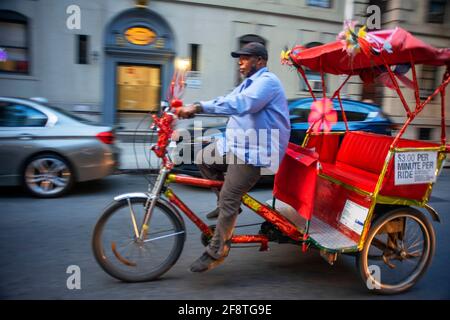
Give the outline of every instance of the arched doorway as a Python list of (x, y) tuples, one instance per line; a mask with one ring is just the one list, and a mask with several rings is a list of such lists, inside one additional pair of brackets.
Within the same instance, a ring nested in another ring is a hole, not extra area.
[(145, 8), (134, 8), (124, 11), (113, 18), (106, 28), (104, 48), (105, 58), (104, 66), (103, 113), (103, 123), (110, 125), (117, 123), (117, 112), (155, 112), (159, 110), (160, 100), (167, 95), (165, 91), (170, 81), (170, 76), (173, 72), (174, 46), (174, 38), (172, 30), (166, 21), (158, 14)]

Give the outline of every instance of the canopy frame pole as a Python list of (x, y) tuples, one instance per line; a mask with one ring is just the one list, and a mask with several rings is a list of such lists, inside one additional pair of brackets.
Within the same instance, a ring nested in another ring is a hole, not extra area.
[(350, 131), (349, 130), (347, 119), (344, 108), (342, 102), (340, 94), (340, 90), (337, 94), (337, 96), (341, 110), (344, 122), (346, 128), (346, 132)]
[(312, 97), (315, 102), (317, 99), (313, 92), (313, 91), (307, 78), (304, 70), (303, 70), (302, 66), (298, 66), (297, 71), (302, 75), (303, 79), (305, 82)]
[(353, 75), (349, 74), (339, 87), (334, 93), (331, 98), (331, 100), (334, 100), (337, 96), (339, 103), (343, 118), (347, 133), (349, 131), (347, 119), (344, 108), (342, 102), (341, 98), (340, 93), (342, 89)]
[[(420, 105), (415, 111), (415, 112), (410, 115), (400, 131), (395, 138), (391, 146), (391, 151), (395, 147), (397, 143), (400, 138), (404, 133), (406, 129), (409, 125), (419, 113), (423, 110), (424, 106), (430, 102), (439, 92), (442, 98), (442, 93), (450, 82), (450, 72), (446, 72), (443, 81), (439, 87), (422, 103)], [(441, 130), (445, 131), (445, 119), (441, 119), (441, 126), (444, 125), (443, 129)], [(441, 103), (441, 115), (442, 113), (442, 101)], [(445, 101), (444, 103), (444, 110), (445, 108)], [(442, 131), (441, 133), (441, 140), (442, 138)], [(443, 134), (445, 138), (445, 132)], [(444, 114), (445, 116), (445, 109)], [(445, 98), (445, 92), (444, 95)], [(445, 145), (445, 140), (444, 143)]]
[(403, 105), (405, 110), (407, 113), (408, 117), (412, 117), (412, 113), (409, 107), (399, 86), (396, 78), (393, 72), (390, 67), (390, 65), (388, 65), (382, 53), (381, 57), (383, 62), (385, 66), (396, 90)]
[(323, 95), (323, 99), (326, 99), (327, 97), (326, 93), (327, 91), (323, 69), (323, 60), (321, 55), (320, 60), (320, 71), (322, 87)]
[(408, 117), (407, 121), (404, 124), (399, 132), (396, 136), (390, 147), (390, 150), (393, 151), (393, 150), (396, 146), (399, 140), (403, 135), (407, 128), (414, 118), (414, 117), (410, 116), (412, 117)]
[(415, 116), (422, 111), (426, 104), (427, 104), (438, 94), (443, 90), (445, 90), (447, 85), (450, 83), (450, 73), (445, 72), (447, 73), (444, 74), (444, 78), (440, 86), (423, 102), (422, 103), (416, 111), (414, 115)]
[[(321, 55), (320, 60), (320, 72), (322, 87), (322, 91), (323, 93), (322, 100), (324, 104), (325, 100), (326, 98), (327, 100), (327, 93), (326, 95), (327, 89), (325, 81), (325, 78), (323, 70), (323, 60)], [(324, 126), (322, 122), (321, 126), (322, 128), (321, 132), (321, 136), (318, 139), (318, 150), (320, 156), (320, 154), (323, 146), (323, 142), (325, 138)], [(312, 128), (315, 124), (315, 123), (310, 127)], [(309, 229), (309, 224), (308, 227)]]
[(415, 109), (417, 110), (421, 103), (421, 101), (419, 93), (419, 88), (416, 71), (416, 66), (413, 59), (411, 51), (409, 53), (410, 63), (412, 71), (414, 88), (415, 97), (416, 103), (416, 107)]
[(340, 96), (340, 92), (344, 86), (349, 80), (352, 76), (353, 75), (348, 75), (347, 77), (340, 86), (334, 93), (332, 97), (331, 96), (331, 100), (332, 100), (338, 96), (339, 94)]
[[(317, 99), (312, 89), (304, 71), (301, 65), (298, 65), (297, 70), (301, 75), (308, 88), (309, 91), (314, 101), (317, 101)], [(309, 137), (310, 134), (315, 123), (313, 123), (313, 124), (309, 126), (306, 132), (306, 136)]]
[[(446, 145), (446, 129), (445, 112), (446, 92), (445, 88), (441, 90), (441, 143), (442, 145)], [(446, 71), (444, 74), (443, 78), (443, 82), (444, 82), (446, 78), (450, 78), (450, 70), (448, 66), (447, 67)]]

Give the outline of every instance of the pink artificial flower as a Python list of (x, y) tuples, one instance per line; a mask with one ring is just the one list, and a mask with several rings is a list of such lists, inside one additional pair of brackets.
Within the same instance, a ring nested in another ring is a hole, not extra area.
[(314, 101), (311, 106), (311, 111), (308, 118), (308, 123), (312, 128), (313, 132), (319, 132), (321, 128), (325, 132), (331, 131), (333, 124), (337, 122), (337, 112), (334, 110), (332, 101), (327, 98), (323, 99)]

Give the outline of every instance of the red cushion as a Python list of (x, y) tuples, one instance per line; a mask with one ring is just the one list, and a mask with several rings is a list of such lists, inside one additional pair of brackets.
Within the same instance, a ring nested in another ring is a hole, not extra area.
[(421, 141), (404, 139), (400, 139), (397, 145), (397, 148), (405, 148), (409, 147), (414, 148), (433, 147), (439, 147), (439, 144), (434, 143), (430, 142)]
[(321, 163), (322, 167), (322, 173), (338, 180), (352, 186), (359, 188), (368, 192), (374, 192), (376, 184), (378, 180), (378, 175), (350, 166), (341, 163), (337, 163), (336, 165), (324, 163)]
[(384, 162), (390, 146), (393, 140), (393, 137), (362, 132), (348, 132), (345, 136), (338, 153), (336, 163), (340, 162), (359, 169), (373, 173), (378, 174), (381, 172)]
[(310, 137), (306, 146), (308, 148), (314, 148), (319, 155), (319, 162), (333, 163), (335, 162), (339, 146), (339, 142), (340, 136), (335, 134), (331, 134), (327, 135), (325, 134), (323, 135), (314, 135)]

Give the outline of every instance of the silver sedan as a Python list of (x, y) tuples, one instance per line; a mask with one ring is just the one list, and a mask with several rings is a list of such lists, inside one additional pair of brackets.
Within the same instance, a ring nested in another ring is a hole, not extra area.
[(75, 182), (99, 179), (113, 173), (118, 164), (118, 149), (114, 144), (114, 133), (111, 127), (101, 126), (86, 121), (61, 109), (31, 100), (15, 98), (0, 97), (0, 186), (17, 185), (22, 185), (35, 196), (42, 197), (56, 197), (66, 193)]

